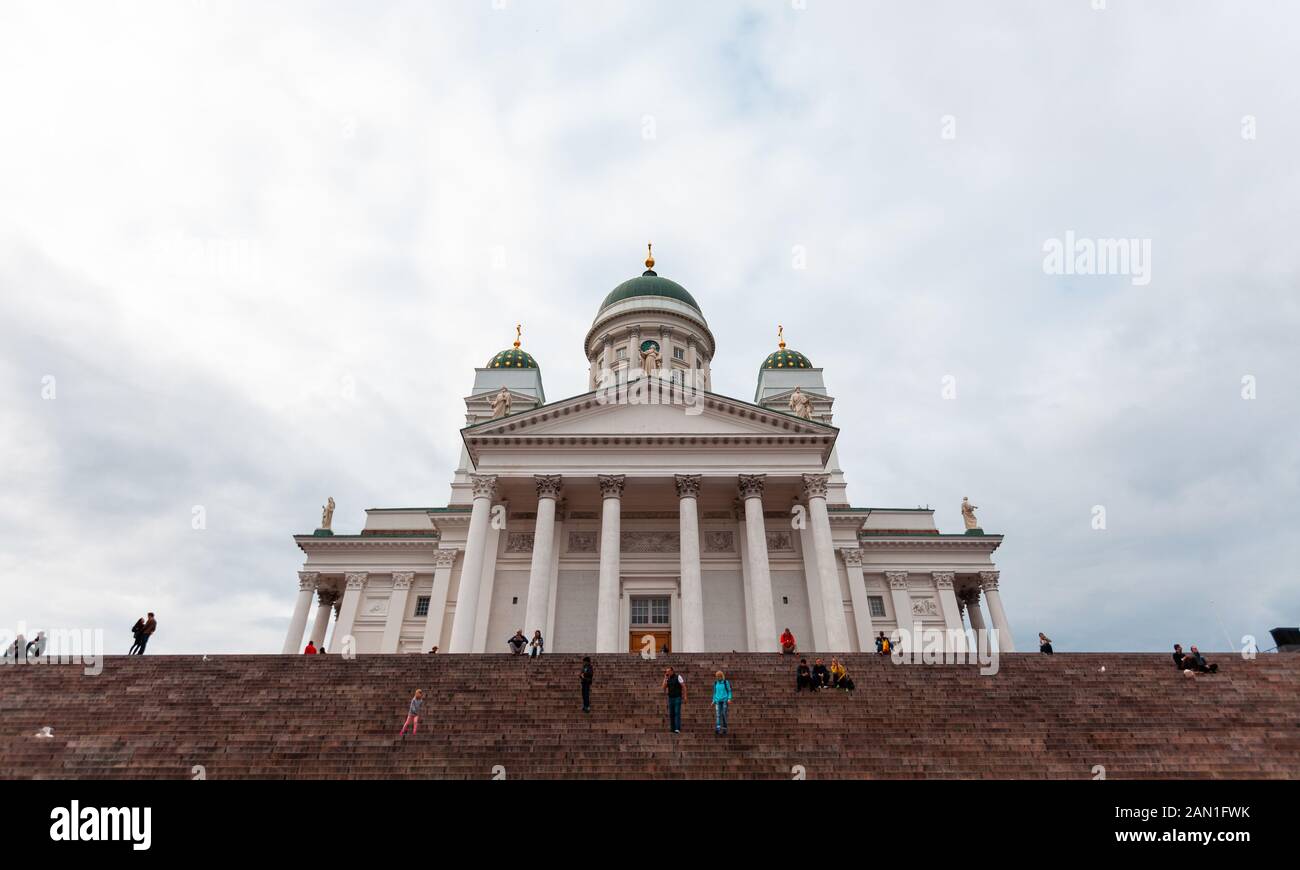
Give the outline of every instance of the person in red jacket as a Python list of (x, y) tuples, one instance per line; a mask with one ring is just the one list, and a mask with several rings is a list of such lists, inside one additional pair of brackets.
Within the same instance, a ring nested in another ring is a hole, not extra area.
[(779, 640), (780, 646), (783, 654), (796, 654), (797, 650), (796, 639), (791, 631), (787, 626), (784, 630)]
[(317, 654), (317, 650), (314, 644), (314, 642), (309, 639), (309, 640), (302, 654), (308, 655), (312, 655)]

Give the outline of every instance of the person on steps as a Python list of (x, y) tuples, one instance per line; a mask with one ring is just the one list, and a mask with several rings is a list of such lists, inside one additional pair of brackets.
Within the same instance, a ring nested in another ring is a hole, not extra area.
[(1040, 643), (1040, 652), (1047, 655), (1052, 655), (1054, 652), (1051, 639), (1047, 637), (1044, 633), (1040, 632), (1038, 636)]
[(797, 654), (797, 646), (795, 638), (790, 629), (786, 627), (781, 635), (779, 641), (781, 648), (782, 654)]
[(1189, 653), (1183, 660), (1185, 667), (1197, 673), (1217, 673), (1218, 669), (1217, 663), (1213, 664), (1209, 664), (1195, 645), (1192, 645)]
[(136, 643), (132, 649), (133, 654), (143, 655), (147, 644), (151, 636), (156, 630), (157, 625), (154, 613), (149, 612), (145, 620), (137, 622), (136, 627), (133, 627), (133, 633), (136, 637)]
[(540, 630), (535, 630), (534, 635), (529, 643), (529, 654), (531, 658), (535, 658), (541, 655), (544, 651), (544, 642)]
[(719, 670), (715, 673), (715, 682), (713, 696), (713, 703), (715, 707), (715, 733), (719, 735), (727, 735), (728, 727), (728, 717), (729, 705), (733, 698), (731, 686), (723, 671)]
[(824, 658), (818, 657), (815, 661), (812, 671), (812, 675), (815, 688), (819, 690), (830, 686), (830, 673), (824, 662)]
[(816, 687), (814, 683), (810, 667), (808, 665), (806, 658), (801, 658), (796, 674), (796, 692), (802, 691), (805, 687), (810, 691), (815, 691)]
[(832, 658), (830, 669), (831, 681), (831, 687), (841, 689), (849, 692), (853, 691), (856, 686), (848, 674), (846, 667), (836, 658)]
[(583, 707), (582, 709), (584, 713), (590, 713), (590, 697), (592, 684), (594, 680), (594, 670), (590, 656), (584, 656), (580, 679)]
[(528, 642), (520, 628), (507, 642), (513, 654), (517, 656), (522, 655), (524, 649)]
[(408, 726), (412, 726), (412, 733), (414, 737), (418, 732), (418, 724), (424, 702), (424, 696), (421, 689), (416, 689), (414, 694), (410, 701), (408, 709), (408, 714), (400, 732), (398, 737), (403, 737)]
[(131, 630), (133, 638), (133, 643), (127, 655), (135, 654), (140, 644), (140, 634), (146, 621), (145, 617), (140, 617), (134, 625)]
[(674, 668), (670, 666), (665, 669), (662, 687), (667, 699), (668, 709), (669, 728), (672, 733), (680, 733), (681, 727), (681, 709), (686, 700), (687, 692), (684, 678), (674, 672)]
[(307, 644), (303, 651), (303, 654), (308, 655), (315, 655), (318, 651), (313, 641), (309, 639)]

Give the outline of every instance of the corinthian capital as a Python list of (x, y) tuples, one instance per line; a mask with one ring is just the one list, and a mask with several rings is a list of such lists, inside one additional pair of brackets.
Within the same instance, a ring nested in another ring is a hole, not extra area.
[(496, 484), (497, 480), (496, 475), (484, 474), (471, 474), (470, 478), (473, 490), (473, 494), (474, 498), (481, 498), (494, 499), (496, 492)]
[(537, 494), (539, 499), (547, 498), (555, 500), (559, 497), (562, 487), (562, 477), (559, 475), (534, 475)]
[(806, 474), (802, 475), (805, 494), (807, 498), (825, 498), (827, 494), (828, 488), (829, 474), (823, 473), (817, 474)]
[(986, 592), (999, 590), (1000, 571), (993, 571), (983, 571), (979, 572), (980, 582), (980, 587)]
[(409, 590), (413, 582), (415, 576), (414, 572), (394, 572), (392, 576), (395, 590)]
[(932, 572), (932, 576), (934, 580), (937, 589), (953, 589), (955, 574), (954, 572)]
[(603, 498), (607, 499), (612, 498), (621, 498), (625, 485), (626, 479), (625, 475), (598, 475), (598, 482)]
[(313, 591), (317, 588), (319, 581), (319, 572), (312, 572), (300, 571), (298, 574), (300, 591)]
[(751, 475), (739, 475), (738, 480), (739, 489), (742, 499), (761, 498), (764, 491), (766, 474), (753, 474)]
[(862, 558), (862, 551), (856, 547), (840, 548), (840, 553), (846, 566), (853, 567), (861, 567), (863, 563)]
[(702, 479), (701, 475), (680, 475), (675, 475), (675, 483), (677, 494), (679, 498), (698, 498), (699, 492), (701, 487)]
[(351, 591), (360, 591), (365, 587), (368, 577), (368, 572), (348, 572), (344, 574), (347, 589)]
[(886, 571), (885, 576), (889, 583), (891, 589), (898, 590), (908, 590), (908, 572), (904, 571)]
[(456, 556), (458, 551), (454, 549), (440, 549), (435, 553), (434, 560), (435, 568), (451, 568), (454, 564)]

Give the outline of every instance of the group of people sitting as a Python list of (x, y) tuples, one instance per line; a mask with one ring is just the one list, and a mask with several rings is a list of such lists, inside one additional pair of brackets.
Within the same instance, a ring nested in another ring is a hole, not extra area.
[(828, 669), (823, 658), (817, 657), (810, 669), (806, 658), (801, 658), (796, 674), (796, 693), (805, 689), (815, 691), (830, 688), (853, 692), (855, 685), (846, 668), (837, 658), (832, 658)]
[(540, 630), (536, 630), (531, 640), (525, 637), (521, 628), (508, 640), (507, 644), (513, 655), (520, 656), (527, 649), (530, 657), (539, 657), (544, 651), (544, 641)]
[(1190, 648), (1190, 652), (1184, 653), (1180, 644), (1175, 644), (1173, 650), (1172, 657), (1177, 668), (1190, 676), (1199, 673), (1218, 673), (1218, 664), (1209, 664), (1194, 644)]

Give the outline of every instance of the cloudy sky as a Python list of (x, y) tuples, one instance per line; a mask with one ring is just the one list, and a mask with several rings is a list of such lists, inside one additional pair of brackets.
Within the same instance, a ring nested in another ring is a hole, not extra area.
[[(986, 529), (1008, 535), (998, 557), (1006, 608), (1023, 646), (1042, 629), (1064, 650), (1165, 650), (1175, 639), (1217, 649), (1300, 620), (1298, 266), (1300, 11), (1290, 2), (1014, 2), (413, 0), (409, 2), (9, 2), (0, 6), (0, 615), (4, 627), (103, 627), (114, 652), (145, 608), (160, 613), (151, 653), (279, 651), (302, 558), (289, 535), (314, 528), (325, 496), (337, 498), (339, 531), (359, 530), (365, 507), (445, 504), (473, 368), (510, 342), (518, 319), (553, 400), (586, 390), (582, 338), (607, 290), (640, 271), (645, 241), (654, 239), (660, 271), (695, 294), (718, 338), (714, 387), (747, 400), (781, 322), (790, 344), (824, 367), (855, 505), (937, 508), (942, 530), (960, 531), (959, 499), (970, 494)], [(1048, 274), (1043, 246), (1071, 231), (1081, 239), (1132, 238), (1150, 246), (1149, 276)]]

